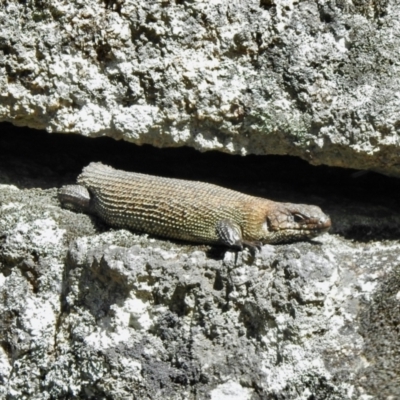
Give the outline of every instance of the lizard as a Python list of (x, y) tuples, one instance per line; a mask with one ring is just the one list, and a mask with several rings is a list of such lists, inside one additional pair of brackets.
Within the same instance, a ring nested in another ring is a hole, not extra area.
[(63, 207), (96, 215), (109, 225), (118, 228), (124, 228), (167, 238), (207, 244), (218, 244), (227, 246), (233, 249), (242, 250), (244, 246), (254, 250), (264, 244), (272, 244), (310, 239), (328, 231), (331, 225), (331, 220), (318, 206), (278, 202), (246, 194), (209, 183), (162, 177), (118, 170), (98, 162), (93, 162), (85, 167), (77, 179), (77, 185), (66, 185), (59, 189), (58, 196)]

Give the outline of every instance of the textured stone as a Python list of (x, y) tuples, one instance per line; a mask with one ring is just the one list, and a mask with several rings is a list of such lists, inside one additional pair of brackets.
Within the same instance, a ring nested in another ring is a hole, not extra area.
[(224, 0), (213, 2), (193, 1), (75, 1), (69, 2), (5, 2), (0, 10), (0, 120), (55, 132), (76, 133), (93, 137), (104, 135), (140, 144), (149, 143), (158, 146), (191, 146), (204, 151), (213, 149), (236, 154), (288, 154), (299, 156), (312, 163), (373, 170), (400, 177), (398, 158), (399, 147), (400, 107), (399, 51), (400, 47), (400, 6), (393, 0), (368, 2), (324, 1)]
[[(235, 157), (214, 153), (201, 154), (189, 149), (160, 150), (149, 146), (139, 147), (107, 139), (95, 141), (78, 137), (32, 132), (7, 126), (0, 139), (0, 399), (98, 398), (170, 400), (175, 399), (245, 398), (254, 399), (352, 399), (357, 400), (399, 398), (399, 290), (400, 230), (399, 199), (392, 194), (399, 192), (399, 180), (371, 173), (356, 176), (345, 169), (315, 168), (291, 157)], [(318, 204), (333, 219), (330, 233), (312, 241), (281, 245), (265, 245), (254, 257), (248, 250), (237, 254), (224, 248), (164, 240), (123, 230), (112, 230), (95, 217), (62, 209), (56, 197), (57, 187), (74, 182), (84, 166), (94, 159), (143, 172), (214, 182), (241, 191), (282, 201)]]
[(0, 397), (11, 399), (91, 398), (146, 399), (253, 399), (274, 398), (301, 399), (348, 399), (383, 398), (380, 394), (399, 396), (398, 377), (398, 313), (400, 244), (396, 241), (359, 243), (332, 235), (324, 235), (317, 242), (275, 246), (265, 245), (255, 257), (246, 251), (237, 254), (230, 251), (212, 254), (203, 246), (183, 245), (136, 235), (124, 230), (94, 234), (96, 228), (88, 216), (60, 209), (53, 190), (21, 190), (3, 184), (0, 188), (0, 327), (2, 334), (0, 357)]

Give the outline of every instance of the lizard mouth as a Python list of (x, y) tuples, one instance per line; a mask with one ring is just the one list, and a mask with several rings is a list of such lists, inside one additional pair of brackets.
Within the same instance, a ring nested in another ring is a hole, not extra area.
[(326, 232), (330, 229), (332, 224), (329, 216), (324, 216), (324, 217), (314, 221), (312, 220), (307, 222), (306, 230), (311, 230), (309, 231), (314, 232), (317, 234), (321, 234)]
[(326, 216), (323, 217), (319, 219), (312, 220), (308, 220), (306, 224), (301, 224), (296, 228), (298, 229), (293, 229), (293, 231), (302, 231), (304, 235), (304, 237), (309, 238), (313, 238), (322, 234), (328, 232), (332, 225), (330, 217)]

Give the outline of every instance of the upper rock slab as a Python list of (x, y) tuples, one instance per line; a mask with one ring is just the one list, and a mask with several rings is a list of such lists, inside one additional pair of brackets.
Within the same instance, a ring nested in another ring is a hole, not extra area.
[(55, 132), (76, 133), (94, 137), (104, 135), (140, 144), (148, 143), (157, 146), (191, 146), (201, 150), (214, 149), (230, 153), (289, 154), (302, 157), (312, 163), (373, 170), (400, 177), (399, 146), (400, 114), (400, 6), (393, 1), (385, 0), (373, 2), (264, 0), (169, 1), (127, 0), (107, 1), (68, 1), (18, 2), (6, 1), (0, 8), (0, 120)]

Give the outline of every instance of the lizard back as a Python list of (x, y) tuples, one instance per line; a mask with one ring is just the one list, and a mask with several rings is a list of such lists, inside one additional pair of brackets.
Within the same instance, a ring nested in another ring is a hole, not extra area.
[(111, 226), (131, 229), (171, 238), (207, 243), (215, 243), (219, 241), (215, 228), (218, 221), (225, 220), (230, 220), (242, 227), (247, 217), (239, 210), (247, 210), (246, 204), (254, 203), (254, 197), (208, 183), (159, 177), (138, 173), (121, 171), (99, 163), (92, 163), (85, 167), (78, 179), (78, 183), (88, 189), (92, 196), (90, 207), (92, 212), (98, 215)]

